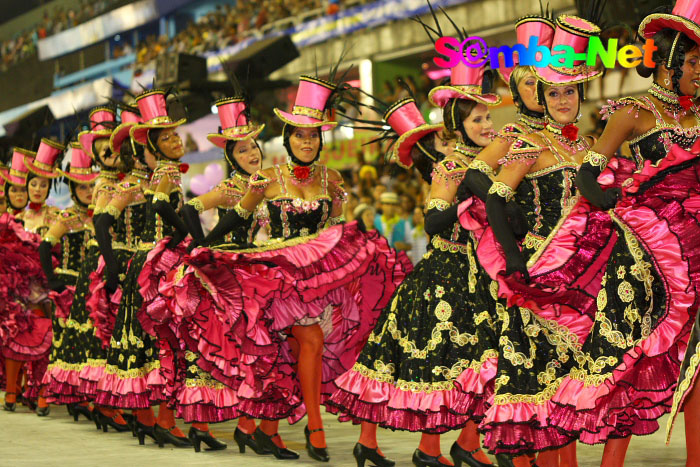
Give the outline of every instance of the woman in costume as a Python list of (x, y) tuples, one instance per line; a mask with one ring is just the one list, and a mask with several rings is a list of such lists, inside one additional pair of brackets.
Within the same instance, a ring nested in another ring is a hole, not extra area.
[[(247, 445), (257, 452), (261, 452), (252, 436), (256, 429), (255, 421), (245, 416), (240, 416), (237, 406), (238, 398), (233, 389), (217, 380), (223, 380), (234, 386), (225, 375), (218, 374), (215, 380), (203, 366), (217, 373), (218, 368), (205, 365), (207, 361), (199, 359), (199, 345), (206, 345), (206, 336), (201, 335), (205, 329), (195, 320), (178, 313), (170, 313), (167, 307), (171, 304), (163, 298), (171, 294), (164, 289), (173, 287), (173, 281), (160, 282), (160, 271), (166, 272), (185, 267), (188, 261), (184, 256), (163, 251), (162, 255), (151, 255), (145, 265), (139, 279), (142, 294), (147, 298), (138, 317), (145, 331), (154, 336), (172, 333), (178, 345), (182, 343), (185, 347), (185, 368), (169, 369), (184, 373), (172, 395), (177, 415), (193, 425), (188, 435), (198, 453), (202, 441), (212, 449), (224, 449), (226, 445), (211, 435), (208, 425), (240, 417), (234, 437), (242, 453)], [(250, 175), (260, 170), (262, 163), (262, 153), (255, 139), (265, 126), (252, 124), (249, 120), (249, 108), (244, 96), (219, 99), (216, 104), (221, 122), (222, 132), (208, 135), (208, 139), (223, 150), (226, 161), (232, 169), (230, 178), (224, 180), (211, 191), (189, 201), (183, 208), (184, 221), (193, 239), (193, 247), (202, 243), (205, 238), (198, 214), (217, 207), (220, 219), (238, 204), (247, 191)], [(238, 246), (251, 245), (259, 229), (258, 216), (251, 216), (247, 221), (237, 226), (222, 239), (223, 248), (233, 250)], [(220, 274), (226, 274), (226, 270), (220, 270)], [(201, 290), (196, 295), (208, 292)], [(213, 314), (209, 319), (218, 319)]]
[[(274, 352), (256, 360), (256, 368), (243, 368), (201, 348), (203, 358), (220, 369), (220, 374), (238, 375), (249, 394), (237, 405), (243, 414), (263, 420), (253, 436), (259, 447), (270, 450), (278, 458), (297, 458), (298, 454), (287, 449), (277, 433), (278, 419), (288, 417), (294, 423), (303, 416), (302, 398), (309, 419), (305, 430), (307, 451), (313, 459), (328, 461), (319, 405), (333, 392), (335, 379), (352, 365), (379, 312), (410, 266), (407, 257), (394, 251), (374, 232), (365, 234), (354, 224), (342, 225), (343, 190), (341, 177), (337, 172), (318, 163), (322, 147), (321, 132), (337, 125), (324, 117), (325, 111), (340, 100), (346, 87), (302, 75), (295, 104), (291, 113), (275, 109), (276, 114), (284, 121), (283, 138), (289, 157), (288, 162), (258, 172), (251, 177), (249, 190), (233, 210), (223, 217), (203, 243), (208, 244), (246, 222), (263, 201), (269, 213), (272, 241), (263, 247), (221, 254), (216, 250), (200, 249), (193, 252), (193, 259), (205, 263), (210, 252), (220, 266), (225, 260), (233, 273), (225, 278), (202, 275), (202, 269), (185, 271), (183, 280), (207, 280), (214, 290), (225, 290), (237, 279), (244, 302), (259, 307), (257, 319), (269, 324), (270, 333), (262, 333), (245, 345), (242, 362), (252, 357), (258, 345)], [(232, 338), (249, 340), (239, 324), (231, 329)], [(238, 315), (246, 305), (227, 310), (231, 321), (239, 323)], [(218, 320), (209, 320), (207, 332), (214, 336)], [(207, 297), (206, 302), (216, 308), (216, 299)], [(225, 350), (229, 347), (220, 340), (216, 343)], [(268, 286), (279, 282), (277, 291)]]
[[(488, 106), (497, 104), (501, 99), (482, 86), (485, 68), (469, 68), (461, 62), (451, 70), (450, 85), (434, 88), (430, 94), (431, 102), (442, 107), (447, 137), (453, 135), (458, 141), (454, 154), (437, 163), (431, 177), (423, 179), (432, 180), (424, 230), (431, 236), (432, 249), (400, 286), (382, 315), (353, 369), (337, 380), (338, 390), (330, 402), (341, 415), (362, 424), (362, 432), (354, 453), (360, 466), (368, 459), (378, 465), (394, 465), (382, 457), (377, 447), (376, 426), (422, 432), (421, 442), (413, 457), (416, 466), (446, 466), (452, 464), (440, 454), (439, 434), (452, 429), (461, 428), (484, 412), (485, 384), (492, 369), (497, 340), (490, 325), (490, 311), (496, 307), (487, 285), (490, 281), (475, 261), (475, 237), (459, 225), (457, 214), (457, 192), (469, 164), (492, 140), (492, 126)], [(484, 454), (479, 452), (479, 437), (474, 424), (450, 450), (456, 464), (488, 461)], [(440, 128), (428, 126), (417, 116), (411, 122), (416, 127), (399, 138), (396, 149), (405, 158), (420, 152), (422, 144), (415, 145), (420, 137), (431, 136)], [(394, 120), (405, 120), (401, 101), (385, 115), (385, 120), (394, 127)]]
[[(81, 352), (81, 347), (74, 346), (70, 339), (66, 339), (67, 329), (73, 328), (77, 323), (71, 319), (70, 313), (81, 263), (86, 259), (89, 241), (95, 236), (91, 217), (88, 212), (88, 207), (91, 203), (95, 179), (99, 176), (91, 170), (92, 162), (82, 149), (78, 140), (71, 143), (71, 160), (68, 170), (64, 172), (58, 167), (57, 172), (68, 180), (73, 206), (61, 211), (44, 237), (39, 247), (39, 252), (43, 269), (50, 289), (49, 295), (54, 303), (52, 349), (47, 370), (42, 381), (42, 391), (38, 407), (47, 407), (45, 401), (60, 404), (74, 404), (84, 401), (84, 396), (79, 393), (80, 382), (77, 370), (68, 363), (76, 359), (75, 353)], [(54, 269), (52, 250), (58, 245), (59, 250), (57, 257), (57, 265)]]

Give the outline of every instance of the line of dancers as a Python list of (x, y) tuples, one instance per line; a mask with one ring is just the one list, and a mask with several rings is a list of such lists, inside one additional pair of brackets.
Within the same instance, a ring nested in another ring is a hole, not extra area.
[[(430, 102), (443, 110), (443, 124), (427, 125), (412, 97), (388, 103), (343, 84), (335, 66), (327, 79), (302, 75), (292, 111), (273, 110), (282, 123), (287, 162), (262, 169), (263, 154), (256, 140), (264, 126), (253, 123), (244, 90), (234, 81), (234, 95), (215, 102), (222, 127), (207, 138), (222, 150), (232, 174), (210, 192), (185, 202), (181, 186), (183, 145), (168, 111), (168, 91), (146, 91), (127, 104), (92, 110), (89, 128), (70, 142), (70, 165), (60, 170), (64, 145), (44, 138), (35, 152), (15, 147), (10, 167), (2, 170), (5, 213), (0, 218), (0, 337), (6, 393), (4, 410), (15, 411), (18, 403), (33, 404), (38, 416), (50, 415), (49, 404), (65, 405), (76, 421), (83, 415), (103, 430), (130, 431), (139, 441), (218, 450), (227, 446), (210, 433), (209, 424), (238, 419), (234, 439), (240, 450), (283, 459), (299, 458), (278, 434), (279, 420), (296, 423), (306, 416), (306, 452), (314, 460), (329, 462), (320, 406), (361, 427), (353, 453), (358, 465), (394, 466), (377, 445), (377, 427), (423, 433), (411, 460), (415, 466), (491, 466), (484, 449), (495, 455), (499, 466), (576, 466), (576, 443), (605, 444), (602, 466), (622, 466), (631, 436), (656, 432), (660, 416), (669, 413), (668, 437), (678, 412), (685, 410), (687, 465), (700, 465), (700, 397), (694, 389), (699, 364), (700, 246), (700, 110), (694, 97), (700, 84), (700, 7), (691, 0), (679, 0), (670, 13), (651, 13), (639, 26), (639, 36), (655, 39), (654, 68), (638, 67), (640, 75), (654, 79), (645, 95), (611, 101), (601, 109), (607, 124), (600, 138), (580, 135), (577, 126), (586, 85), (602, 73), (584, 62), (533, 68), (515, 64), (497, 70), (508, 85), (520, 118), (495, 133), (488, 109), (502, 100), (492, 92), (495, 70), (456, 64), (447, 83), (429, 91)], [(337, 126), (329, 111), (342, 114), (350, 105), (362, 110), (362, 118), (346, 118), (350, 126), (378, 131), (392, 161), (411, 170), (430, 186), (424, 224), (431, 245), (415, 267), (362, 219), (347, 223), (342, 215), (345, 195), (341, 174), (320, 163), (324, 132)], [(598, 2), (580, 16), (527, 15), (515, 24), (519, 44), (537, 36), (540, 45), (586, 52), (589, 39), (600, 33)], [(49, 188), (62, 179), (69, 185), (74, 205), (62, 212), (45, 204)], [(199, 214), (217, 208), (219, 223), (206, 235)], [(447, 459), (440, 450), (440, 436), (459, 429)], [(433, 11), (434, 25), (422, 24), (433, 42), (444, 33)], [(192, 425), (187, 435), (175, 426), (176, 417)], [(627, 141), (632, 157), (623, 156), (620, 147)]]

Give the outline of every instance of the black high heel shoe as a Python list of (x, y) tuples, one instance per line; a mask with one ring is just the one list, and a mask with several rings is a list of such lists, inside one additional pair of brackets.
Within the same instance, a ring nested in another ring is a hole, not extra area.
[(299, 458), (299, 454), (286, 448), (280, 448), (271, 440), (278, 436), (278, 432), (271, 436), (267, 435), (259, 428), (257, 428), (254, 434), (254, 439), (257, 443), (260, 449), (270, 451), (276, 459), (286, 460), (297, 459)]
[(5, 400), (3, 408), (5, 411), (14, 412), (16, 411), (17, 402), (9, 403), (6, 401), (8, 395), (15, 395), (16, 397), (16, 393), (11, 392), (7, 392), (5, 395)]
[(143, 424), (136, 420), (134, 425), (138, 440), (139, 440), (139, 445), (145, 445), (145, 437), (147, 436), (153, 439), (156, 443), (157, 441), (155, 434), (155, 430), (154, 426), (148, 426)]
[(79, 416), (82, 415), (88, 420), (93, 420), (93, 414), (89, 407), (77, 404), (73, 404), (68, 406), (69, 407), (69, 412), (72, 416), (75, 422), (79, 421)]
[(117, 413), (112, 417), (107, 416), (100, 412), (96, 408), (95, 418), (96, 416), (97, 422), (101, 427), (103, 432), (108, 433), (108, 427), (110, 426), (118, 432), (124, 432), (132, 430), (127, 424), (119, 424), (114, 420), (120, 415)]
[(73, 417), (73, 413), (72, 406), (75, 404), (67, 404), (66, 407), (67, 411), (69, 415), (69, 416)]
[(321, 462), (329, 462), (330, 458), (326, 448), (318, 448), (312, 445), (310, 441), (310, 434), (317, 432), (324, 431), (323, 428), (313, 429), (315, 430), (309, 430), (308, 425), (305, 427), (306, 445), (306, 449), (310, 457)]
[(506, 454), (502, 453), (498, 454), (495, 455), (498, 467), (514, 467), (513, 460), (512, 462), (512, 457)]
[(136, 418), (133, 414), (125, 413), (121, 413), (123, 419), (124, 419), (132, 434), (132, 437), (137, 437), (137, 431), (135, 421), (136, 423)]
[(188, 438), (194, 447), (195, 452), (200, 452), (201, 448), (201, 443), (204, 442), (209, 448), (205, 450), (223, 450), (227, 448), (227, 444), (221, 441), (214, 437), (208, 432), (202, 431), (193, 427), (191, 427), (188, 433)]
[(272, 451), (265, 449), (263, 449), (260, 445), (255, 439), (252, 434), (247, 434), (237, 427), (234, 433), (234, 439), (237, 444), (239, 448), (239, 453), (245, 453), (246, 446), (250, 447), (256, 454), (261, 455), (267, 455), (272, 454)]
[(414, 452), (412, 459), (413, 464), (417, 467), (450, 467), (449, 464), (446, 464), (440, 461), (440, 456), (430, 456), (424, 453), (421, 450), (417, 449)]
[(395, 461), (389, 459), (379, 454), (378, 449), (379, 448), (371, 449), (357, 442), (353, 450), (353, 455), (357, 462), (357, 467), (365, 467), (365, 462), (369, 461), (377, 467), (391, 467), (395, 466)]
[(45, 407), (38, 407), (36, 410), (36, 412), (37, 416), (42, 417), (48, 416), (50, 412), (50, 408), (48, 405)]
[(166, 429), (157, 424), (156, 423), (154, 431), (155, 438), (160, 448), (163, 448), (166, 443), (172, 444), (176, 447), (190, 447), (193, 445), (187, 437), (179, 437), (173, 434), (171, 430), (175, 428), (175, 426), (169, 429)]
[(492, 464), (483, 463), (476, 459), (473, 455), (478, 452), (479, 452), (480, 448), (478, 448), (472, 451), (467, 451), (460, 446), (457, 442), (454, 442), (450, 450), (450, 455), (454, 462), (455, 467), (461, 467), (463, 462), (470, 467), (491, 467)]

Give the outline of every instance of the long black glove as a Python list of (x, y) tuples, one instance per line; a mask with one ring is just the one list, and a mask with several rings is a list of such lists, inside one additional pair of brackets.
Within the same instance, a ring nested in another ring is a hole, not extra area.
[(239, 224), (246, 221), (237, 211), (236, 209), (231, 209), (227, 214), (220, 218), (219, 222), (205, 238), (202, 242), (202, 245), (207, 246), (222, 238), (228, 233), (232, 231)]
[(95, 222), (95, 234), (101, 254), (105, 263), (105, 287), (107, 292), (111, 294), (115, 292), (119, 284), (119, 273), (112, 247), (112, 240), (109, 233), (109, 230), (116, 220), (114, 216), (108, 213), (102, 213)]
[(613, 188), (603, 191), (597, 181), (597, 177), (601, 174), (601, 169), (588, 163), (583, 163), (579, 170), (575, 182), (577, 187), (580, 192), (590, 203), (599, 208), (605, 210), (612, 209), (617, 202), (621, 194), (621, 188)]
[(42, 268), (47, 278), (49, 288), (59, 293), (65, 289), (65, 283), (54, 274), (53, 268), (51, 251), (52, 247), (51, 243), (47, 241), (42, 241), (40, 244), (38, 249)]
[(504, 251), (506, 259), (506, 269), (505, 274), (508, 275), (514, 272), (520, 272), (527, 282), (529, 280), (529, 275), (527, 270), (526, 263), (520, 250), (513, 230), (508, 220), (508, 216), (506, 213), (506, 199), (496, 194), (489, 194), (486, 203), (486, 210), (489, 223), (497, 239), (501, 245)]
[[(471, 192), (483, 201), (487, 202), (488, 192), (494, 182), (489, 176), (475, 169), (468, 169), (463, 180), (462, 184), (466, 184)], [(516, 238), (520, 239), (524, 238), (528, 231), (528, 223), (524, 214), (516, 202), (512, 200), (506, 203), (505, 211)], [(463, 187), (460, 184), (460, 189)]]
[(184, 222), (189, 232), (194, 240), (200, 243), (202, 242), (205, 236), (202, 227), (201, 222), (199, 217), (199, 213), (195, 207), (189, 204), (185, 204), (182, 209), (182, 214)]
[(458, 204), (453, 204), (452, 206), (442, 211), (436, 208), (429, 209), (425, 217), (425, 232), (431, 236), (440, 233), (457, 222), (458, 216)]
[(179, 244), (187, 235), (188, 231), (187, 227), (181, 218), (177, 214), (175, 210), (169, 202), (159, 199), (154, 204), (154, 210), (160, 215), (162, 219), (176, 230), (167, 246), (169, 248), (173, 248)]

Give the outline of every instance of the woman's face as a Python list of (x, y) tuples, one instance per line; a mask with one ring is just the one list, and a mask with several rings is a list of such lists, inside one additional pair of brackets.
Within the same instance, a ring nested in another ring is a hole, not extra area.
[(680, 90), (683, 95), (695, 96), (700, 86), (700, 50), (696, 47), (685, 54), (685, 60), (683, 66), (681, 67), (682, 75), (680, 78), (679, 83)]
[(236, 161), (243, 170), (249, 174), (253, 174), (262, 168), (262, 153), (255, 140), (251, 138), (244, 139), (246, 140), (237, 141), (233, 149), (233, 155)]
[(463, 124), (468, 137), (479, 146), (484, 147), (491, 143), (493, 136), (493, 125), (488, 107), (486, 105), (479, 103), (472, 110), (468, 117), (464, 119)]
[(78, 199), (81, 203), (85, 205), (89, 205), (92, 201), (92, 195), (95, 184), (93, 183), (86, 184), (78, 184), (76, 187), (76, 195)]
[(545, 86), (544, 91), (547, 108), (550, 115), (557, 123), (564, 124), (572, 123), (576, 121), (579, 110), (579, 94), (577, 84), (572, 85), (554, 86), (549, 87)]
[(95, 140), (93, 144), (95, 152), (95, 156), (97, 160), (102, 162), (106, 167), (114, 168), (118, 165), (119, 154), (110, 152), (106, 157), (105, 156), (108, 151), (109, 147), (109, 138), (101, 138), (96, 140)]
[(21, 209), (25, 208), (28, 202), (28, 195), (27, 188), (23, 186), (19, 186), (11, 185), (8, 191), (8, 194), (10, 206), (16, 209)]
[(168, 128), (161, 131), (157, 138), (156, 145), (166, 158), (172, 160), (177, 160), (184, 156), (184, 146), (180, 137), (174, 129)]
[(45, 202), (47, 198), (49, 193), (50, 185), (49, 179), (41, 177), (33, 177), (28, 183), (28, 189), (30, 202), (40, 204)]
[(294, 156), (303, 162), (308, 163), (312, 162), (316, 157), (319, 151), (320, 145), (320, 128), (306, 128), (294, 127), (289, 139), (291, 149)]
[(538, 103), (536, 95), (537, 81), (536, 77), (533, 72), (529, 72), (518, 82), (517, 87), (518, 92), (524, 104), (530, 111), (544, 113), (544, 106)]
[(4, 214), (7, 210), (7, 200), (3, 193), (0, 197), (0, 214)]

